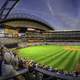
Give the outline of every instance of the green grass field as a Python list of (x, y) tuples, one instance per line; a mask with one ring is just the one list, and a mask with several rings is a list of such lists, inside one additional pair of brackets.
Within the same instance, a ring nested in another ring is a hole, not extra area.
[(76, 65), (80, 63), (79, 61), (80, 59), (80, 48), (79, 50), (80, 46), (65, 46), (51, 45), (45, 45), (43, 46), (36, 46), (20, 49), (19, 50), (19, 56), (23, 57), (24, 58), (30, 59), (36, 61), (37, 63), (44, 64), (50, 66), (52, 66), (54, 68), (63, 69), (65, 71), (74, 71), (76, 69)]

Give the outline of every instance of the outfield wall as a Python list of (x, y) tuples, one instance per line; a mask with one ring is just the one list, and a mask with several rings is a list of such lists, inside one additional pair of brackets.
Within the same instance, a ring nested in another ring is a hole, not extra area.
[(74, 44), (74, 46), (79, 45), (80, 45), (80, 42), (43, 42), (31, 43), (24, 42), (22, 43), (18, 43), (18, 47), (27, 47), (32, 46), (45, 45), (62, 45), (69, 46), (69, 45), (73, 46)]

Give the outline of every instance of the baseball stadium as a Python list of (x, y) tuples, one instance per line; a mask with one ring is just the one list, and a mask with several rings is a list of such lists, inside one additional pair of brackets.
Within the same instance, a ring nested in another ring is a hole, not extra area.
[(2, 5), (0, 2), (0, 80), (80, 80), (80, 34), (79, 11), (80, 9), (79, 2), (80, 4), (79, 0), (74, 0), (74, 2), (71, 0), (46, 0), (36, 1), (38, 0), (32, 1), (34, 0), (27, 1), (29, 0), (3, 0), (5, 1), (0, 0), (1, 3), (2, 1)]

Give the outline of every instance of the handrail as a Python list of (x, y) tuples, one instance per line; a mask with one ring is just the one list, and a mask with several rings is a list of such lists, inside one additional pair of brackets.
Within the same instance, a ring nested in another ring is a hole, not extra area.
[(0, 80), (6, 80), (11, 79), (17, 76), (24, 74), (28, 72), (28, 69), (24, 69), (17, 71), (17, 73), (18, 74), (9, 76), (3, 77), (5, 76), (0, 77)]
[(50, 76), (55, 77), (62, 79), (69, 80), (80, 80), (80, 76), (76, 77), (77, 76), (72, 76), (64, 74), (59, 73), (58, 75), (56, 72), (52, 72), (39, 68), (35, 68), (35, 70), (42, 73)]

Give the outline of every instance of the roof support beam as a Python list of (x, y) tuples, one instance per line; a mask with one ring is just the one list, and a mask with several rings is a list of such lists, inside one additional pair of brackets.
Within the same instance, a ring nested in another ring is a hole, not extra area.
[(2, 19), (6, 19), (9, 14), (14, 7), (17, 3), (19, 0), (6, 0), (2, 7), (1, 6), (0, 13), (0, 17), (1, 21)]

